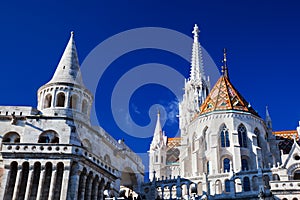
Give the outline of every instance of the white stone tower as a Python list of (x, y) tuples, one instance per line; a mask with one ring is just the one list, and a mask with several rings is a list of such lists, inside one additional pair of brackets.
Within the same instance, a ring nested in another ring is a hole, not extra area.
[(51, 80), (46, 84), (39, 88), (38, 93), (38, 109), (42, 111), (43, 115), (56, 116), (68, 117), (73, 118), (76, 120), (84, 121), (86, 123), (90, 124), (90, 111), (93, 100), (93, 96), (86, 88), (83, 83), (81, 75), (77, 52), (74, 39), (74, 34), (75, 33), (71, 32), (71, 36), (69, 41), (62, 56), (54, 74)]
[(179, 106), (180, 126), (181, 134), (186, 134), (186, 125), (189, 124), (192, 119), (195, 115), (199, 113), (199, 109), (201, 105), (204, 101), (209, 92), (210, 88), (209, 77), (205, 77), (203, 62), (202, 57), (202, 53), (201, 46), (199, 42), (199, 33), (200, 31), (197, 25), (195, 24), (193, 32), (194, 36), (194, 40), (193, 44), (191, 65), (190, 76), (185, 82), (184, 90), (185, 90), (182, 101)]
[(162, 130), (160, 119), (160, 114), (158, 111), (157, 117), (157, 121), (154, 133), (153, 139), (150, 146), (149, 155), (149, 178), (152, 182), (154, 176), (154, 172), (156, 174), (155, 176), (160, 178), (165, 175), (166, 155), (166, 146), (167, 138)]

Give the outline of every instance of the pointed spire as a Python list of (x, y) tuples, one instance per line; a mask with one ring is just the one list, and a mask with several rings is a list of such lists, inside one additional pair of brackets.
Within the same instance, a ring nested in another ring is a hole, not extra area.
[(194, 39), (192, 51), (191, 69), (190, 74), (190, 79), (194, 81), (201, 81), (203, 76), (204, 77), (205, 77), (204, 72), (203, 64), (201, 47), (199, 41), (199, 35), (200, 31), (197, 25), (198, 24), (195, 24), (194, 29), (192, 33), (194, 34)]
[(269, 113), (268, 106), (266, 106), (266, 117), (265, 121), (266, 119), (266, 124), (268, 129), (272, 129), (272, 121)]
[(71, 35), (69, 41), (60, 60), (60, 61), (53, 76), (49, 83), (71, 83), (77, 85), (83, 85), (80, 69), (76, 47), (74, 39), (74, 33), (72, 30)]
[(155, 126), (154, 134), (151, 145), (151, 150), (153, 150), (159, 148), (164, 145), (164, 134), (162, 130), (160, 119), (160, 112), (158, 109), (157, 117), (156, 128)]
[(223, 58), (222, 63), (223, 61), (222, 70), (222, 75), (227, 78), (229, 79), (228, 73), (227, 60), (227, 50), (225, 47), (223, 50)]

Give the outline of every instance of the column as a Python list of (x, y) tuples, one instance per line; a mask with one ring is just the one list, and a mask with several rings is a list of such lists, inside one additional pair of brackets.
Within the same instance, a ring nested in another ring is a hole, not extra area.
[(51, 179), (50, 185), (49, 192), (48, 200), (52, 200), (54, 195), (55, 186), (57, 177), (57, 170), (55, 165), (53, 165)]
[[(70, 182), (69, 181), (70, 170), (70, 166), (65, 166), (64, 169), (62, 181), (62, 185), (61, 189), (60, 200), (66, 200), (68, 195), (67, 196), (68, 192), (68, 190), (69, 182), (71, 185), (69, 186), (72, 186), (72, 183)], [(76, 186), (76, 188), (78, 184), (77, 182)], [(77, 196), (77, 191), (75, 195)], [(77, 176), (78, 178), (78, 175)], [(75, 181), (76, 183), (76, 180)]]
[(0, 174), (2, 177), (1, 176), (2, 181), (1, 179), (0, 190), (0, 199), (4, 199), (4, 195), (6, 191), (6, 185), (8, 184), (7, 182), (9, 178), (8, 173), (9, 175), (10, 167), (9, 165), (5, 165), (3, 169), (0, 169)]
[(34, 177), (33, 176), (33, 168), (35, 167), (31, 166), (29, 168), (29, 172), (28, 176), (27, 185), (25, 193), (25, 197), (24, 200), (28, 200), (30, 196), (30, 193), (32, 185), (32, 181)]
[[(67, 197), (66, 199), (71, 199), (69, 200), (77, 199), (78, 195), (78, 193), (80, 174), (81, 172), (79, 170), (75, 169), (72, 168), (71, 174), (70, 176), (69, 185), (70, 183), (67, 193)], [(67, 181), (67, 177), (65, 177), (65, 173), (64, 172), (64, 177), (63, 184), (64, 184), (62, 188), (64, 188), (66, 187), (65, 184)], [(65, 199), (64, 198), (61, 197), (61, 199)], [(63, 192), (63, 189), (62, 190)]]
[(172, 185), (167, 186), (169, 187), (170, 196), (169, 199), (172, 200)]
[(77, 200), (84, 200), (85, 194), (86, 181), (87, 177), (86, 174), (83, 175), (82, 184), (79, 189), (81, 190), (77, 192), (80, 192), (81, 195), (80, 196), (81, 198)]
[(16, 180), (14, 188), (12, 200), (16, 200), (18, 196), (19, 191), (19, 187), (21, 180), (22, 167), (20, 166), (18, 166), (18, 170), (16, 178)]
[(88, 175), (86, 181), (86, 187), (85, 196), (86, 198), (84, 199), (91, 199), (92, 184), (92, 176), (90, 175)]
[(44, 183), (45, 175), (46, 169), (45, 171), (45, 167), (43, 164), (41, 167), (41, 170), (39, 182), (37, 194), (37, 196), (36, 200), (40, 200), (41, 198), (41, 194)]

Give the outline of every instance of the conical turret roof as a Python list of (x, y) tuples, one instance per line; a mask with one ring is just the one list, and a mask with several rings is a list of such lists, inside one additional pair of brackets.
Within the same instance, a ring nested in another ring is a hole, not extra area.
[(62, 56), (54, 74), (52, 78), (48, 83), (70, 83), (75, 85), (84, 86), (83, 83), (81, 74), (80, 69), (79, 61), (78, 60), (78, 56), (74, 39), (74, 33), (72, 30), (71, 35), (71, 36)]

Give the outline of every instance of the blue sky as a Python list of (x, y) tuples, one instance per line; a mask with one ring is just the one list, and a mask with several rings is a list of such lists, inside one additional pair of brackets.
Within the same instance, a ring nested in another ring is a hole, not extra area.
[[(231, 81), (240, 92), (251, 104), (264, 119), (265, 113), (265, 106), (268, 105), (273, 122), (274, 130), (287, 130), (296, 128), (300, 119), (299, 94), (299, 78), (300, 69), (299, 65), (300, 45), (300, 3), (293, 1), (266, 0), (262, 1), (215, 1), (139, 1), (135, 0), (109, 1), (74, 1), (6, 1), (0, 3), (0, 61), (1, 71), (0, 88), (1, 92), (0, 105), (25, 105), (36, 106), (36, 91), (52, 77), (61, 55), (69, 38), (70, 31), (75, 31), (75, 38), (81, 64), (92, 50), (108, 38), (124, 31), (144, 27), (160, 27), (176, 31), (191, 37), (194, 24), (198, 24), (201, 30), (200, 41), (217, 66), (221, 67), (222, 50), (225, 46), (228, 50), (228, 62)], [(159, 50), (141, 49), (121, 56), (111, 64), (100, 81), (95, 96), (96, 113), (98, 117), (99, 124), (116, 138), (125, 138), (125, 142), (137, 152), (142, 153), (148, 150), (151, 138), (134, 137), (119, 128), (114, 120), (110, 103), (110, 98), (114, 86), (121, 77), (132, 68), (138, 65), (155, 62), (170, 66), (186, 76), (189, 72), (189, 64), (183, 59), (171, 53)], [(154, 127), (151, 115), (155, 115), (152, 105), (161, 104), (165, 110), (164, 115), (171, 117), (164, 126), (167, 134), (172, 137), (176, 134), (178, 127), (176, 119), (176, 98), (169, 89), (158, 84), (147, 84), (138, 88), (132, 95), (128, 106), (131, 117), (138, 126), (146, 126), (150, 123), (149, 130)], [(148, 114), (150, 108), (150, 117)]]

